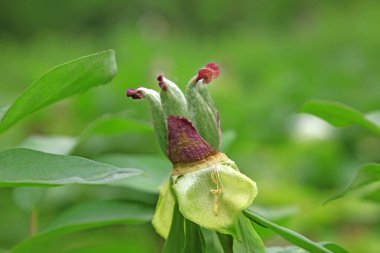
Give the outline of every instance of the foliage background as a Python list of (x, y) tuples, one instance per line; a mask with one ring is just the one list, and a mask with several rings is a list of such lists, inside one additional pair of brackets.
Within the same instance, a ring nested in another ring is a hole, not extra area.
[[(222, 126), (230, 138), (236, 137), (226, 151), (245, 173), (258, 183), (260, 193), (255, 203), (283, 224), (317, 241), (334, 241), (355, 252), (375, 252), (379, 249), (380, 225), (379, 206), (351, 195), (322, 207), (323, 202), (335, 193), (352, 178), (356, 170), (365, 162), (380, 162), (380, 139), (355, 127), (338, 130), (314, 118), (298, 114), (302, 105), (311, 98), (340, 101), (367, 113), (380, 109), (380, 70), (380, 29), (380, 3), (376, 1), (303, 1), (297, 0), (277, 1), (175, 1), (171, 0), (155, 1), (107, 1), (103, 0), (65, 1), (19, 1), (1, 0), (0, 5), (0, 107), (11, 103), (26, 86), (53, 66), (78, 57), (109, 48), (116, 49), (119, 73), (109, 85), (96, 88), (72, 99), (68, 99), (33, 114), (0, 137), (0, 149), (4, 150), (18, 145), (30, 135), (77, 135), (92, 121), (102, 115), (124, 111), (131, 118), (149, 121), (148, 106), (124, 98), (125, 88), (142, 85), (156, 88), (155, 76), (162, 72), (183, 87), (196, 70), (209, 61), (221, 63), (222, 75), (210, 87), (221, 114)], [(159, 252), (163, 243), (150, 226), (115, 226), (83, 232), (61, 238), (62, 252), (75, 252), (76, 245), (87, 245), (91, 252), (122, 252)], [(78, 187), (51, 188), (41, 204), (41, 227), (61, 210), (73, 204), (89, 199), (122, 197), (154, 204), (157, 196), (149, 194), (141, 196), (131, 190), (102, 187)], [(80, 145), (73, 154), (91, 158), (108, 153), (160, 153), (152, 134), (120, 134), (103, 138), (95, 136)], [(0, 248), (6, 248), (27, 237), (29, 215), (14, 204), (10, 188), (0, 188)], [(285, 245), (286, 243), (270, 233), (265, 233), (266, 245)]]

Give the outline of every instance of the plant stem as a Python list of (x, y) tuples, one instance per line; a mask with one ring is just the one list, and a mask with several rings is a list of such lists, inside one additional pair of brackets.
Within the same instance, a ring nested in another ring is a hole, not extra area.
[(30, 237), (32, 237), (36, 234), (38, 227), (38, 210), (35, 208), (34, 207), (30, 215), (29, 229), (29, 233)]
[(293, 231), (289, 229), (278, 225), (248, 210), (244, 210), (243, 212), (245, 216), (254, 222), (266, 228), (271, 230), (282, 237), (289, 242), (293, 243), (293, 244), (298, 246), (311, 252), (318, 253), (330, 253), (333, 252), (316, 243), (312, 241), (304, 236)]

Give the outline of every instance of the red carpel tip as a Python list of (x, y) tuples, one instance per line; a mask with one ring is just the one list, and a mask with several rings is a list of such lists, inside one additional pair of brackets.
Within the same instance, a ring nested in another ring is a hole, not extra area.
[(127, 97), (131, 97), (133, 99), (142, 99), (144, 96), (143, 92), (140, 91), (136, 89), (128, 89), (126, 93), (126, 94)]
[(203, 80), (203, 84), (204, 83), (208, 84), (209, 83), (214, 79), (218, 77), (220, 73), (220, 70), (217, 64), (215, 63), (209, 63), (203, 68), (198, 71), (198, 75), (197, 76), (196, 81)]
[(219, 66), (215, 63), (211, 62), (213, 63), (208, 63), (206, 66), (206, 68), (209, 68), (213, 70), (213, 78), (217, 78), (219, 76), (220, 72)]
[(163, 90), (167, 90), (167, 85), (165, 84), (163, 75), (159, 75), (157, 78), (157, 81), (160, 83), (158, 83), (160, 88)]

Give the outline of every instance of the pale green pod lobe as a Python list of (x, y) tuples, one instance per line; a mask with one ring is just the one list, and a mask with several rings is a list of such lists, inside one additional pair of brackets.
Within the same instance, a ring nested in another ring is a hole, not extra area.
[(207, 86), (211, 81), (219, 76), (220, 72), (218, 65), (214, 63), (210, 63), (205, 66), (205, 67), (198, 71), (198, 74), (196, 78), (197, 81), (202, 81), (202, 84), (198, 85), (197, 86), (199, 92), (205, 101), (209, 106), (213, 112), (215, 117), (217, 117), (217, 110), (213, 101), (211, 95)]
[(168, 178), (161, 187), (159, 197), (155, 211), (152, 221), (152, 224), (156, 231), (159, 235), (166, 239), (169, 233), (173, 215), (173, 209), (175, 205), (175, 199), (171, 190), (171, 180), (172, 179)]
[(213, 109), (212, 109), (199, 92), (197, 86), (203, 84), (199, 82), (195, 82), (194, 78), (188, 85), (185, 91), (185, 95), (188, 102), (188, 109), (190, 118), (198, 132), (214, 149), (219, 150), (220, 146), (219, 126)]
[(167, 129), (166, 122), (161, 102), (159, 93), (153, 90), (141, 87), (137, 89), (128, 89), (126, 93), (127, 97), (131, 97), (133, 99), (144, 99), (144, 98), (148, 100), (150, 105), (152, 116), (153, 125), (156, 137), (158, 141), (161, 148), (165, 155), (167, 155), (168, 146), (167, 137)]
[(166, 117), (170, 115), (178, 116), (187, 117), (187, 102), (185, 97), (183, 93), (176, 84), (161, 75), (157, 77), (161, 91), (160, 94), (163, 110)]
[(213, 100), (212, 99), (210, 92), (208, 88), (204, 83), (200, 83), (197, 87), (198, 91), (204, 100), (210, 108), (213, 113), (215, 118), (217, 117), (217, 110)]
[(174, 166), (172, 179), (173, 181), (173, 188), (176, 194), (180, 210), (184, 217), (208, 229), (226, 234), (230, 234), (238, 238), (239, 236), (236, 225), (240, 214), (245, 209), (251, 205), (258, 192), (256, 183), (246, 176), (238, 171), (234, 162), (221, 153), (206, 158), (201, 161)]

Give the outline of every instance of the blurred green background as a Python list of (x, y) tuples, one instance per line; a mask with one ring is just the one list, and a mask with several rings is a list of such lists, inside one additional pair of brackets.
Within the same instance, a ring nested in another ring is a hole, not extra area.
[[(9, 104), (34, 80), (54, 66), (81, 56), (111, 48), (116, 50), (119, 71), (115, 79), (109, 84), (41, 110), (0, 136), (0, 150), (17, 146), (32, 135), (51, 135), (76, 136), (91, 122), (103, 115), (121, 112), (131, 118), (149, 122), (148, 105), (125, 99), (125, 89), (143, 86), (158, 89), (155, 78), (161, 72), (183, 88), (200, 67), (213, 60), (221, 66), (221, 76), (209, 86), (220, 112), (222, 127), (230, 144), (225, 150), (244, 172), (257, 182), (260, 193), (254, 204), (259, 208), (278, 217), (276, 221), (317, 241), (335, 241), (353, 252), (379, 252), (380, 224), (380, 206), (351, 195), (323, 206), (324, 201), (335, 194), (350, 180), (361, 165), (368, 162), (380, 162), (380, 139), (356, 127), (336, 129), (313, 117), (299, 114), (302, 104), (313, 98), (332, 100), (345, 103), (365, 112), (380, 110), (380, 1), (302, 1), (298, 0), (264, 1), (193, 0), (189, 1), (136, 1), (75, 0), (59, 1), (21, 1), (1, 0), (0, 8), (0, 107)], [(89, 230), (61, 238), (57, 243), (60, 252), (160, 252), (163, 242), (150, 226), (119, 226)], [(57, 187), (49, 191), (41, 205), (41, 227), (61, 210), (75, 203), (90, 199), (130, 199), (154, 205), (157, 195), (136, 193), (131, 190), (106, 187), (75, 187)], [(77, 147), (72, 154), (96, 159), (99, 155), (113, 153), (148, 153), (161, 155), (153, 135), (149, 134), (125, 134), (90, 138)], [(8, 248), (28, 236), (28, 214), (17, 207), (13, 200), (10, 187), (0, 190), (0, 248)], [(263, 233), (266, 245), (287, 245), (280, 238), (268, 232)]]

